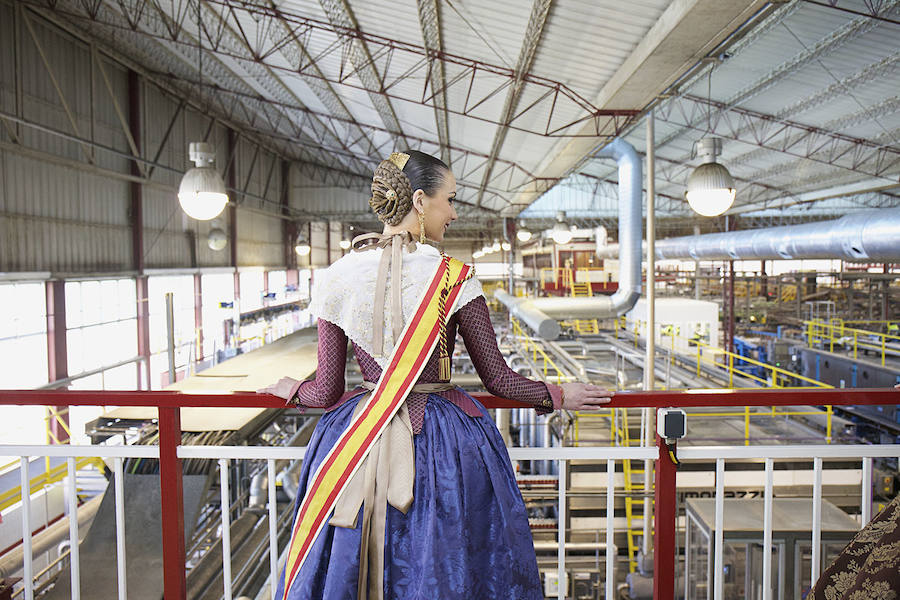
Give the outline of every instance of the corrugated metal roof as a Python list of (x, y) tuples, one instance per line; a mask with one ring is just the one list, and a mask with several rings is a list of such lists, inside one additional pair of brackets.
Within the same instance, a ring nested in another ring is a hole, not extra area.
[[(865, 180), (897, 181), (900, 174), (900, 66), (900, 36), (894, 24), (802, 2), (785, 13), (787, 17), (706, 74), (684, 88), (684, 93), (732, 106), (725, 117), (715, 109), (710, 112), (706, 106), (694, 107), (692, 128), (684, 128), (686, 113), (673, 112), (675, 118), (656, 120), (657, 155), (662, 166), (657, 177), (657, 192), (679, 198), (684, 193), (687, 175), (696, 161), (691, 159), (691, 146), (698, 138), (713, 134), (725, 139), (721, 161), (738, 180), (737, 211), (748, 198), (788, 202), (802, 193)], [(852, 162), (854, 152), (872, 153), (838, 136), (859, 138), (895, 148), (885, 164), (894, 166), (876, 175), (874, 161)], [(863, 207), (870, 202), (900, 206), (900, 197), (868, 193), (860, 203), (832, 204), (832, 208)], [(626, 138), (641, 152), (645, 149), (644, 122), (634, 127)], [(588, 163), (581, 171), (615, 179), (614, 169), (607, 164)], [(762, 115), (770, 121), (740, 115), (742, 108)], [(822, 135), (803, 136), (802, 126), (823, 131)], [(841, 4), (865, 12), (868, 8), (861, 2)], [(900, 2), (885, 4), (896, 17)], [(666, 181), (666, 173), (679, 173), (680, 181)], [(750, 127), (759, 127), (756, 137)], [(826, 164), (836, 156), (836, 164)], [(796, 124), (785, 129), (785, 122)], [(684, 215), (690, 214), (685, 202)], [(779, 132), (792, 131), (787, 137)]]

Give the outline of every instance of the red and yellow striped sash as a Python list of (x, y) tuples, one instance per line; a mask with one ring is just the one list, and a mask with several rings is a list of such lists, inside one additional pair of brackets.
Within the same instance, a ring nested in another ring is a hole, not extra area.
[[(285, 570), (285, 583), (283, 596), (285, 600), (315, 539), (324, 527), (341, 493), (378, 438), (407, 397), (436, 346), (441, 328), (440, 316), (450, 312), (462, 288), (459, 284), (468, 278), (471, 268), (460, 261), (445, 257), (440, 263), (418, 306), (416, 313), (406, 325), (383, 373), (365, 408), (355, 417), (315, 472), (294, 521)], [(445, 307), (441, 306), (441, 290), (446, 288)]]

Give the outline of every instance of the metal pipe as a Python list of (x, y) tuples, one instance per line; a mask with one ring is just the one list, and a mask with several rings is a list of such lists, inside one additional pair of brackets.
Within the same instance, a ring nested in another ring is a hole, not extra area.
[[(70, 529), (69, 516), (59, 520), (43, 531), (35, 535), (32, 540), (32, 556), (39, 556), (66, 539)], [(83, 504), (77, 511), (77, 518), (79, 537), (83, 540), (99, 508), (102, 495), (94, 498)], [(21, 545), (7, 553), (0, 560), (0, 579), (4, 579), (12, 576), (23, 569), (24, 551)]]
[[(646, 228), (647, 244), (646, 279), (647, 315), (646, 356), (645, 365), (655, 365), (655, 261), (654, 257), (655, 239), (655, 191), (654, 168), (655, 164), (654, 147), (655, 140), (654, 131), (654, 112), (650, 109), (646, 121), (646, 128), (647, 144), (646, 148), (647, 160), (647, 209)], [(643, 375), (643, 387), (646, 392), (654, 389), (655, 377), (653, 368), (645, 368)]]
[[(680, 237), (658, 241), (655, 247), (656, 259), (733, 260), (743, 259), (756, 260), (778, 260), (823, 258), (878, 262), (900, 262), (900, 246), (896, 241), (900, 236), (900, 212), (895, 209), (881, 209), (850, 214), (836, 220), (773, 228)], [(616, 244), (597, 250), (600, 257), (614, 257), (617, 251)]]
[(511, 315), (519, 319), (536, 332), (539, 337), (548, 340), (555, 340), (560, 335), (560, 327), (557, 321), (530, 305), (534, 300), (514, 297), (502, 289), (497, 289), (494, 293), (495, 298), (507, 307)]
[(599, 296), (587, 298), (556, 297), (548, 298), (519, 299), (514, 303), (506, 292), (497, 291), (494, 296), (512, 311), (516, 310), (523, 314), (529, 314), (533, 322), (520, 317), (544, 339), (553, 340), (558, 336), (558, 332), (550, 338), (540, 333), (536, 326), (551, 327), (545, 322), (564, 318), (607, 318), (623, 314), (633, 307), (641, 293), (641, 243), (642, 185), (641, 160), (634, 147), (620, 138), (616, 138), (596, 155), (600, 158), (614, 158), (618, 165), (618, 203), (619, 223), (618, 227), (619, 243), (616, 247), (620, 263), (620, 279), (617, 291), (611, 296)]
[[(254, 475), (251, 480), (249, 491), (249, 499), (248, 510), (262, 512), (266, 511), (269, 484), (268, 477), (268, 469), (264, 469)], [(289, 447), (299, 447), (307, 444), (318, 419), (311, 419), (297, 430), (284, 446)], [(276, 460), (274, 466), (276, 472), (284, 471), (291, 468), (292, 463), (286, 459)], [(274, 478), (277, 482), (279, 475)]]
[(167, 334), (168, 362), (169, 385), (175, 384), (176, 380), (175, 351), (174, 330), (174, 317), (173, 294), (170, 292), (165, 294)]

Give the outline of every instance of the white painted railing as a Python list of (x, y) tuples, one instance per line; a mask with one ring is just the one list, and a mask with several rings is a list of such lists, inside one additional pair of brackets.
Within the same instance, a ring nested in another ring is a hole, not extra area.
[(20, 468), (22, 496), (22, 541), (24, 554), (23, 567), (23, 596), (25, 600), (34, 600), (34, 584), (31, 527), (31, 496), (24, 491), (29, 489), (28, 472), (28, 459), (33, 456), (48, 457), (63, 457), (67, 459), (69, 487), (68, 502), (70, 545), (71, 599), (77, 600), (81, 599), (80, 567), (78, 545), (77, 496), (75, 492), (75, 459), (87, 457), (109, 458), (113, 459), (116, 484), (114, 488), (116, 513), (116, 541), (118, 599), (123, 600), (127, 599), (125, 542), (123, 458), (159, 458), (157, 446), (49, 445), (1, 445), (0, 454), (20, 457)]
[[(768, 446), (682, 447), (678, 451), (680, 461), (716, 461), (715, 499), (714, 600), (724, 600), (724, 585), (722, 571), (725, 465), (728, 460), (760, 459), (765, 461), (765, 499), (763, 581), (764, 599), (771, 600), (772, 512), (774, 459), (813, 459), (813, 528), (811, 534), (813, 553), (811, 577), (814, 583), (819, 575), (819, 543), (821, 536), (822, 476), (824, 459), (860, 460), (862, 464), (861, 506), (863, 525), (871, 519), (873, 458), (900, 458), (900, 445), (865, 446), (861, 445), (806, 445), (802, 446)], [(0, 455), (21, 456), (23, 489), (27, 489), (27, 459), (33, 456), (66, 457), (68, 464), (68, 498), (72, 599), (81, 599), (80, 566), (78, 548), (77, 497), (75, 493), (75, 458), (86, 457), (112, 458), (115, 475), (116, 543), (118, 598), (127, 598), (123, 461), (127, 458), (159, 458), (157, 446), (0, 446)], [(279, 459), (303, 459), (305, 447), (179, 446), (177, 452), (179, 459), (217, 459), (220, 470), (224, 597), (232, 599), (229, 493), (229, 467), (232, 460), (266, 460), (268, 475), (268, 495), (270, 582), (276, 582), (278, 557), (275, 496), (275, 461)], [(566, 522), (567, 491), (566, 487), (568, 463), (573, 460), (605, 461), (607, 478), (605, 550), (606, 554), (605, 589), (607, 598), (615, 597), (616, 547), (614, 543), (614, 518), (616, 479), (616, 462), (624, 460), (656, 460), (659, 454), (656, 447), (557, 447), (553, 448), (509, 448), (512, 461), (532, 460), (557, 461), (559, 477), (558, 492), (560, 525)], [(30, 496), (23, 493), (22, 522), (24, 556), (24, 599), (34, 599), (33, 560), (31, 551)], [(565, 526), (558, 528), (558, 599), (565, 599), (566, 566)]]
[(862, 527), (871, 520), (872, 489), (872, 470), (874, 458), (900, 458), (900, 445), (785, 445), (781, 446), (731, 446), (709, 447), (682, 447), (678, 452), (680, 461), (716, 461), (714, 569), (713, 574), (713, 600), (724, 600), (723, 554), (724, 486), (725, 464), (728, 459), (754, 459), (765, 460), (763, 555), (763, 600), (772, 600), (771, 582), (773, 481), (774, 459), (813, 459), (813, 484), (811, 544), (812, 550), (810, 580), (812, 585), (818, 580), (820, 573), (822, 490), (823, 459), (861, 460), (863, 473), (860, 490)]

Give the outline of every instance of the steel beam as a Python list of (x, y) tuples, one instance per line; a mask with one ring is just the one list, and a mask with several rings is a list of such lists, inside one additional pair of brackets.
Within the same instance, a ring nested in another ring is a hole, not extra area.
[[(359, 41), (369, 48), (374, 62), (386, 64), (414, 64), (412, 68), (399, 72), (381, 73), (378, 94), (385, 98), (434, 107), (434, 95), (446, 90), (432, 89), (428, 72), (430, 56), (453, 68), (454, 74), (448, 81), (445, 89), (473, 84), (490, 89), (484, 96), (493, 96), (507, 87), (517, 77), (514, 69), (443, 52), (436, 53), (426, 47), (364, 32), (356, 27), (324, 22), (283, 11), (275, 12), (265, 5), (227, 0), (204, 0), (204, 6), (221, 6), (236, 12), (242, 11), (264, 27), (271, 26), (268, 18), (277, 14), (291, 29), (290, 35), (302, 37), (310, 32), (338, 37), (337, 41), (314, 57), (316, 61), (324, 60), (333, 54), (343, 56), (351, 51), (351, 45)], [(572, 118), (551, 128), (544, 125), (537, 127), (520, 126), (515, 118), (508, 128), (548, 137), (612, 138), (621, 133), (639, 111), (632, 109), (601, 109), (561, 82), (529, 73), (523, 78), (528, 85), (544, 89), (543, 100), (531, 110), (549, 110), (551, 115), (563, 109)], [(131, 42), (143, 38), (167, 43), (166, 49), (177, 48), (184, 53), (178, 61), (195, 64), (196, 38), (185, 34), (182, 26), (150, 30), (132, 27), (103, 9), (92, 14), (80, 3), (54, 4), (53, 13), (71, 21), (100, 27), (108, 35), (126, 32)], [(306, 77), (318, 77), (320, 72), (311, 68), (314, 63), (305, 63), (298, 69), (271, 58), (289, 39), (267, 43), (266, 50), (256, 55), (235, 49), (218, 30), (205, 32), (211, 51), (219, 61), (227, 60), (236, 67), (251, 69), (255, 65), (263, 65), (274, 72), (285, 72)], [(489, 123), (500, 124), (500, 119), (482, 116), (476, 111), (483, 98), (447, 104), (446, 111)], [(359, 75), (355, 67), (352, 72), (344, 71), (337, 76), (326, 75), (326, 81), (371, 92), (369, 87), (355, 81), (351, 75)], [(422, 96), (414, 98), (400, 94), (395, 89), (398, 83), (413, 79), (423, 80)], [(221, 76), (230, 80), (231, 86), (218, 81), (224, 91), (240, 85), (231, 72), (222, 71)], [(163, 74), (173, 66), (170, 62), (155, 70)], [(223, 106), (217, 98), (211, 95), (208, 99), (215, 107)], [(134, 0), (135, 7), (153, 2), (151, 0)], [(266, 105), (267, 99), (258, 99), (254, 106)], [(23, 0), (31, 4), (44, 7), (38, 0)], [(367, 71), (371, 65), (363, 61), (361, 68)], [(158, 43), (153, 47), (158, 54), (162, 46)], [(583, 126), (588, 128), (577, 133), (574, 128)], [(270, 39), (262, 32), (259, 37)]]
[[(731, 108), (752, 98), (775, 85), (782, 79), (821, 57), (834, 51), (878, 26), (878, 21), (863, 17), (854, 20), (837, 29), (813, 46), (797, 54), (776, 67), (744, 88), (733, 94), (723, 102), (724, 106)], [(718, 112), (716, 115), (706, 115), (691, 121), (690, 125), (675, 130), (661, 140), (656, 147), (661, 148), (687, 131), (701, 125), (704, 120), (716, 120), (719, 116)], [(886, 0), (883, 4), (883, 10), (891, 10), (900, 3), (900, 0)], [(783, 15), (779, 22), (784, 20)]]
[(441, 159), (452, 168), (452, 158), (449, 147), (450, 141), (447, 106), (446, 83), (446, 74), (444, 62), (436, 58), (443, 50), (438, 0), (417, 0), (418, 16), (425, 46), (433, 54), (429, 54), (429, 65), (431, 90), (441, 90), (433, 95), (433, 105), (440, 149)]
[[(48, 374), (48, 379), (51, 383), (69, 377), (67, 365), (67, 335), (65, 289), (65, 280), (52, 280), (45, 283)], [(50, 438), (49, 443), (67, 443), (69, 435), (66, 429), (69, 425), (69, 407), (64, 405), (48, 407), (48, 431)]]
[[(900, 98), (890, 98), (877, 107), (871, 107), (829, 122), (820, 127), (815, 127), (692, 95), (687, 95), (665, 102), (657, 112), (657, 117), (662, 121), (688, 129), (719, 136), (757, 147), (761, 149), (726, 159), (729, 166), (745, 164), (773, 151), (803, 159), (872, 176), (897, 180), (896, 176), (888, 177), (900, 164), (900, 146), (878, 143), (872, 140), (843, 134), (838, 132), (866, 120), (876, 118), (876, 112), (893, 113), (900, 109)], [(764, 179), (772, 170), (764, 169), (746, 176), (750, 180)], [(778, 169), (792, 169), (796, 164), (780, 162)], [(711, 112), (715, 113), (708, 125), (703, 119)], [(687, 162), (688, 156), (680, 158)]]
[[(353, 65), (354, 73), (362, 83), (363, 87), (367, 91), (371, 102), (384, 124), (391, 132), (398, 149), (408, 148), (408, 143), (405, 139), (401, 125), (389, 98), (382, 93), (385, 88), (384, 81), (376, 66), (376, 61), (365, 40), (358, 38), (350, 38), (348, 50), (348, 57)], [(333, 25), (339, 28), (336, 32), (341, 37), (340, 31), (353, 30), (359, 31), (360, 27), (349, 5), (346, 0), (320, 0), (320, 5)]]
[(529, 20), (520, 50), (515, 69), (515, 77), (508, 90), (501, 114), (500, 123), (495, 133), (486, 167), (484, 172), (476, 202), (476, 206), (481, 206), (485, 188), (491, 180), (495, 161), (502, 147), (509, 130), (508, 126), (517, 111), (522, 92), (525, 86), (524, 75), (530, 71), (543, 31), (550, 8), (552, 0), (534, 0)]

